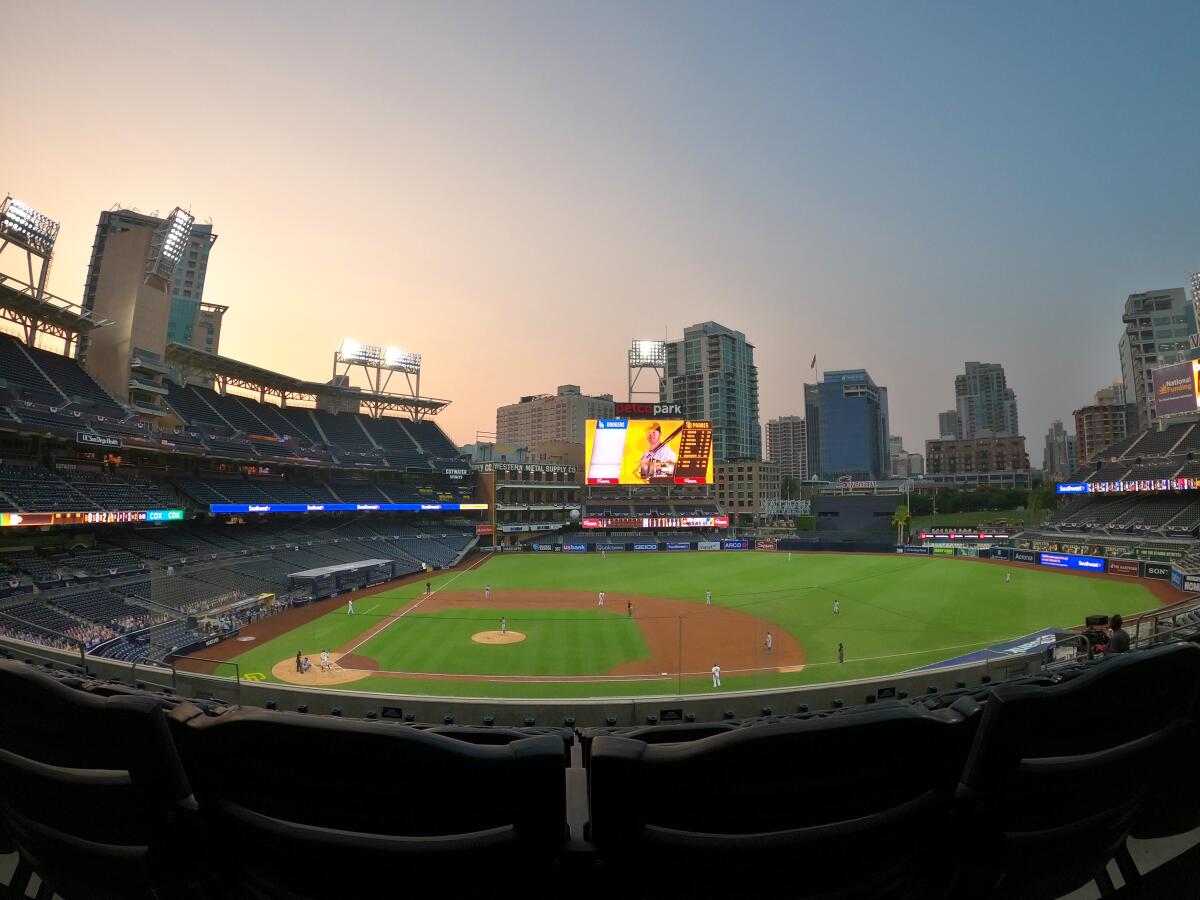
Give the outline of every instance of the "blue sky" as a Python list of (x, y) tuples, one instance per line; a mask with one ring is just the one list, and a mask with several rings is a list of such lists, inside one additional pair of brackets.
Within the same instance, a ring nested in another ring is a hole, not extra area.
[(6, 118), (41, 136), (0, 146), (0, 185), (64, 222), (51, 289), (78, 298), (97, 212), (118, 202), (148, 210), (184, 204), (218, 230), (205, 299), (229, 305), (222, 352), (307, 377), (328, 377), (330, 355), (342, 333), (424, 351), (426, 392), (453, 400), (443, 424), (461, 442), (494, 428), (495, 407), (566, 382), (620, 394), (629, 339), (680, 334), (687, 324), (712, 319), (742, 330), (757, 347), (763, 418), (803, 412), (801, 387), (814, 352), (824, 370), (863, 367), (889, 389), (893, 430), (922, 452), (966, 359), (1005, 365), (1035, 467), (1052, 417), (1064, 418), (1117, 375), (1121, 304), (1129, 292), (1182, 285), (1200, 266), (1200, 64), (1200, 3), (749, 3), (214, 4), (176, 9), (136, 2), (110, 7), (49, 2), (5, 10), (21, 40), (16, 61), (48, 73), (5, 103)]

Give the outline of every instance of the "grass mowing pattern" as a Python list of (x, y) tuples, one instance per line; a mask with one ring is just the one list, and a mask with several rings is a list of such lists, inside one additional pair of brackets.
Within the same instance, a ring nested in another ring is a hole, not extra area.
[[(441, 637), (429, 648), (426, 641), (405, 640), (409, 615), (356, 651), (379, 660), (388, 669), (499, 674), (586, 674), (568, 659), (584, 651), (569, 635), (585, 628), (552, 629), (550, 648), (540, 639), (499, 647), (480, 647), (468, 639), (475, 631), (497, 629), (507, 588), (642, 594), (704, 602), (704, 591), (713, 590), (714, 603), (740, 608), (791, 632), (804, 646), (808, 664), (803, 672), (723, 676), (724, 690), (750, 689), (861, 678), (900, 672), (1050, 626), (1077, 626), (1090, 613), (1136, 613), (1160, 605), (1141, 584), (1013, 566), (1013, 583), (1004, 583), (1005, 567), (967, 560), (842, 554), (793, 554), (741, 552), (659, 554), (535, 554), (498, 557), (478, 569), (434, 578), (435, 589), (479, 590), (481, 608), (484, 584), (492, 584), (493, 598), (483, 611), (489, 618), (464, 628), (457, 640)], [(607, 683), (544, 683), (462, 682), (374, 677), (340, 687), (353, 690), (458, 696), (535, 697), (624, 696), (675, 693), (676, 679)], [(309, 654), (347, 642), (367, 628), (367, 615), (347, 616), (343, 608), (237, 657), (242, 672), (270, 673), (272, 664), (301, 650)], [(374, 616), (390, 614), (423, 591), (415, 584), (362, 600), (356, 606)], [(617, 663), (645, 654), (645, 648), (617, 642), (589, 658)], [(477, 669), (470, 656), (476, 649), (517, 651), (503, 659), (504, 671)], [(683, 678), (678, 688), (686, 693), (711, 690), (709, 677)], [(425, 652), (440, 660), (436, 669), (409, 665)], [(516, 624), (530, 611), (509, 610), (510, 628), (527, 631)], [(847, 662), (837, 664), (837, 642), (845, 643)], [(555, 656), (564, 660), (557, 672), (545, 670)], [(402, 667), (383, 663), (394, 655), (409, 662)], [(833, 615), (833, 599), (841, 600), (841, 614)]]
[[(388, 629), (359, 648), (356, 653), (376, 659), (384, 671), (429, 672), (498, 675), (602, 675), (626, 660), (646, 659), (651, 655), (640, 630), (632, 619), (596, 610), (542, 610), (490, 608), (442, 610), (429, 615), (416, 613), (397, 620)], [(507, 616), (509, 630), (525, 633), (526, 641), (514, 644), (488, 645), (471, 641), (473, 633), (498, 630), (501, 616)]]

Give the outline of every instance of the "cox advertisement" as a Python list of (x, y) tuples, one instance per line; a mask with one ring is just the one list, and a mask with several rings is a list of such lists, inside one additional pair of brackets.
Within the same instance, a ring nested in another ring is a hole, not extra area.
[(1155, 411), (1158, 416), (1167, 416), (1196, 411), (1200, 406), (1200, 391), (1197, 387), (1197, 377), (1200, 372), (1200, 364), (1188, 360), (1151, 371)]
[(1076, 569), (1086, 571), (1105, 572), (1105, 561), (1103, 557), (1080, 556), (1068, 554), (1041, 552), (1039, 556), (1039, 563), (1044, 566), (1069, 569)]
[(614, 419), (587, 419), (585, 430), (585, 461), (586, 485), (637, 485), (660, 484), (705, 485), (713, 482), (712, 427), (711, 422), (673, 419)]

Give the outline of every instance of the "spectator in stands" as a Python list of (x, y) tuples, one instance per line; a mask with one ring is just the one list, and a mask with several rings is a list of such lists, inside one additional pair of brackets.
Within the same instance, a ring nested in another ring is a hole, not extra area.
[(1122, 627), (1122, 618), (1120, 614), (1114, 614), (1110, 620), (1110, 629), (1108, 633), (1109, 639), (1105, 652), (1107, 654), (1128, 652), (1130, 648), (1130, 639), (1128, 634)]

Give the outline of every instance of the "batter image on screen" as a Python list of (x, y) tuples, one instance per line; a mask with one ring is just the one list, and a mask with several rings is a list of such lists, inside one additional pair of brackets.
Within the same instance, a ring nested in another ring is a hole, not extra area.
[(638, 461), (636, 472), (637, 477), (647, 480), (657, 477), (673, 476), (677, 459), (676, 451), (663, 440), (662, 429), (660, 423), (654, 422), (646, 426), (645, 433), (647, 448)]

